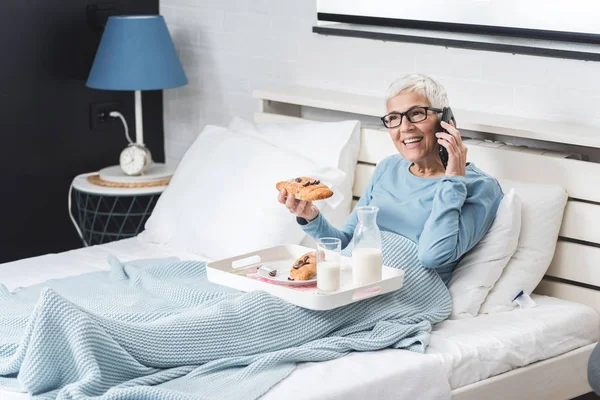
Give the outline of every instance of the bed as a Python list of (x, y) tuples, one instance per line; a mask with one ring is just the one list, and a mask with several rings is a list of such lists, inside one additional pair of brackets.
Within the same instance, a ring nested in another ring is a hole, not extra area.
[[(480, 398), (481, 393), (489, 396), (488, 392), (478, 392), (483, 382), (490, 381), (499, 388), (497, 398), (507, 398), (507, 385), (503, 380), (518, 382), (519, 376), (506, 376), (524, 369), (527, 384), (518, 385), (518, 389), (529, 389), (530, 393), (514, 392), (514, 398), (535, 398), (545, 390), (544, 398), (570, 398), (576, 390), (586, 393), (585, 364), (590, 352), (600, 333), (599, 318), (590, 308), (577, 303), (547, 296), (535, 295), (539, 307), (463, 320), (447, 320), (435, 327), (426, 355), (442, 365), (454, 398)], [(308, 399), (329, 398), (359, 399), (373, 393), (379, 393), (379, 398), (392, 398), (406, 366), (413, 358), (421, 355), (402, 350), (386, 350), (372, 353), (354, 353), (340, 359), (327, 362), (302, 364), (287, 378), (265, 395), (264, 399), (292, 398), (293, 388), (309, 379), (313, 384), (306, 388), (298, 398)], [(111, 243), (7, 263), (2, 266), (2, 281), (9, 289), (36, 284), (49, 279), (108, 269), (106, 258), (112, 254), (124, 261), (147, 257), (178, 257), (182, 259), (207, 260), (196, 254), (172, 250), (132, 238)], [(555, 376), (546, 361), (554, 357), (560, 363), (561, 385), (557, 388), (545, 389)], [(0, 400), (26, 399), (27, 395), (0, 391)], [(362, 377), (349, 382), (345, 379), (350, 374)], [(384, 375), (379, 368), (382, 364), (387, 366)], [(332, 381), (346, 383), (338, 386), (330, 385)], [(42, 263), (47, 266), (42, 272), (37, 267)], [(563, 384), (567, 377), (573, 386)]]
[[(585, 180), (585, 175), (600, 173), (600, 165), (569, 159), (554, 152), (523, 152), (497, 148), (474, 141), (469, 145), (469, 159), (494, 176), (533, 182), (554, 182), (566, 187), (570, 197), (565, 213), (553, 262), (533, 296), (539, 307), (481, 316), (469, 319), (444, 321), (435, 327), (425, 356), (429, 362), (442, 367), (431, 373), (442, 374), (453, 399), (477, 399), (532, 398), (569, 399), (590, 392), (586, 374), (589, 355), (600, 337), (600, 271), (594, 263), (600, 259), (600, 231), (595, 230), (594, 217), (599, 217), (600, 189), (590, 186)], [(296, 398), (360, 399), (367, 396), (384, 399), (395, 398), (400, 386), (405, 393), (413, 389), (402, 380), (413, 358), (424, 356), (401, 350), (384, 350), (376, 352), (354, 353), (333, 361), (300, 364), (294, 372), (264, 395), (263, 399)], [(205, 256), (151, 244), (133, 238), (107, 244), (7, 263), (0, 266), (0, 280), (9, 290), (57, 278), (108, 269), (106, 257), (111, 254), (123, 260), (140, 258), (176, 256), (182, 259), (207, 260)], [(364, 116), (376, 116), (378, 111), (367, 98), (348, 98), (339, 93), (300, 88), (287, 88), (282, 90), (260, 91), (255, 93), (261, 107), (255, 116), (256, 123), (277, 122), (301, 122), (308, 107), (319, 110), (358, 114)], [(361, 193), (376, 163), (395, 151), (384, 131), (363, 125), (361, 132), (361, 145), (352, 192), (357, 196)], [(27, 398), (27, 394), (18, 394), (0, 391), (0, 400)], [(421, 387), (412, 397), (429, 398)], [(293, 390), (299, 386), (303, 387), (301, 394)], [(42, 271), (37, 267), (41, 263), (46, 266)], [(519, 168), (526, 162), (529, 168)]]

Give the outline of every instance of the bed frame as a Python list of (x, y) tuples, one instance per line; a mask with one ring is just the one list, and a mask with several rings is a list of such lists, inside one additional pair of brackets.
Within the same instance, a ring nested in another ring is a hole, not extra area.
[[(569, 158), (569, 153), (550, 151), (465, 138), (465, 143), (469, 146), (468, 159), (492, 176), (528, 182), (560, 184), (568, 191), (569, 197), (554, 257), (546, 275), (534, 292), (585, 304), (600, 312), (600, 264), (600, 237), (600, 184), (590, 183), (590, 177), (600, 177), (600, 164)], [(364, 120), (373, 121), (385, 112), (383, 99), (379, 98), (303, 87), (289, 87), (280, 89), (254, 91), (254, 97), (259, 100), (259, 110), (254, 117), (256, 123), (310, 122), (304, 115), (316, 110), (329, 115), (325, 120), (362, 119), (361, 146), (356, 169), (353, 193), (355, 203), (363, 192), (376, 164), (384, 158), (397, 152), (385, 129), (365, 124)], [(553, 358), (539, 362), (453, 390), (453, 400), (494, 399), (531, 399), (535, 398), (554, 399), (570, 399), (591, 392), (587, 379), (587, 363), (594, 345), (590, 345)], [(499, 118), (495, 115), (454, 110), (460, 122), (459, 129), (501, 135), (510, 137), (588, 147), (600, 148), (600, 133), (584, 127), (578, 130), (566, 125), (507, 117)]]

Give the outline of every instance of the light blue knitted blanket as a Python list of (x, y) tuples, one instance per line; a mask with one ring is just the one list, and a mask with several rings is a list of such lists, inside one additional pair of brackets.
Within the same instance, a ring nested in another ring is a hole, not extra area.
[(204, 263), (180, 261), (175, 259), (143, 260), (124, 264), (115, 259), (110, 260), (112, 270), (52, 281), (44, 284), (10, 292), (0, 284), (0, 388), (27, 391), (36, 398), (83, 399), (256, 399), (292, 372), (298, 362), (333, 360), (352, 351), (372, 351), (391, 347), (423, 352), (428, 343), (432, 325), (448, 317), (452, 307), (450, 295), (435, 271), (422, 268), (418, 262), (415, 244), (398, 235), (383, 233), (384, 263), (405, 269), (405, 282), (401, 290), (328, 311), (313, 311), (297, 307), (263, 292), (243, 293), (209, 283), (206, 279)]

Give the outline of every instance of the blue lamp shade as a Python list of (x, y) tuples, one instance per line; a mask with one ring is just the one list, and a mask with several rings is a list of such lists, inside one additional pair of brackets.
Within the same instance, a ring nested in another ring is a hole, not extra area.
[(187, 79), (163, 17), (158, 15), (151, 16), (117, 16), (109, 17), (87, 82), (88, 87), (107, 90), (158, 90), (178, 87), (187, 84)]

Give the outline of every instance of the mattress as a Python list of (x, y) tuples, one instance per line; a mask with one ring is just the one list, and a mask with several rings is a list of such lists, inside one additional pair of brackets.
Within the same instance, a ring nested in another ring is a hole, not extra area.
[[(587, 306), (555, 298), (533, 295), (538, 307), (459, 320), (447, 320), (435, 326), (426, 354), (421, 355), (402, 350), (389, 349), (377, 352), (354, 353), (336, 360), (326, 362), (300, 364), (293, 373), (265, 395), (265, 399), (278, 397), (303, 386), (302, 398), (347, 398), (349, 393), (380, 394), (379, 398), (386, 398), (397, 390), (400, 379), (412, 357), (432, 357), (440, 363), (452, 390), (534, 362), (550, 358), (598, 341), (600, 334), (600, 318), (596, 312)], [(110, 254), (124, 261), (141, 258), (178, 257), (182, 259), (206, 260), (205, 257), (173, 250), (162, 246), (145, 243), (136, 238), (56, 254), (50, 254), (0, 265), (0, 281), (10, 289), (40, 283), (50, 279), (109, 269), (106, 259)], [(27, 395), (0, 391), (0, 400), (26, 399)], [(360, 368), (360, 379), (348, 379), (349, 373), (355, 373)], [(343, 393), (331, 382), (344, 382)]]

